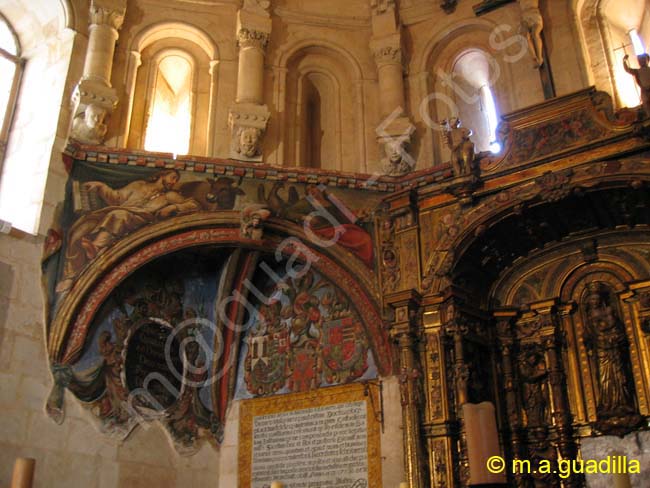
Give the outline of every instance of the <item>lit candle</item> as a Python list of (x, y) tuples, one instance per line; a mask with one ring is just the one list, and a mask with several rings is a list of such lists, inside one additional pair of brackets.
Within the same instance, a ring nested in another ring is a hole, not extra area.
[(33, 481), (35, 465), (35, 459), (31, 458), (17, 458), (15, 462), (12, 477), (11, 488), (31, 488)]
[(284, 486), (281, 482), (277, 481), (273, 481), (271, 484), (271, 488), (284, 488)]
[(399, 486), (399, 488), (409, 488), (409, 484), (406, 482), (401, 482)]

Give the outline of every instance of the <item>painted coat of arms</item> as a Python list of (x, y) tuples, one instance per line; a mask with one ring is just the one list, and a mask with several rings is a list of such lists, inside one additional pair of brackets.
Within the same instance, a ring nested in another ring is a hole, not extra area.
[(350, 382), (360, 378), (369, 372), (370, 364), (369, 343), (361, 321), (346, 295), (320, 274), (310, 271), (302, 277), (273, 285), (267, 290), (270, 301), (259, 306), (256, 321), (246, 340), (246, 355), (244, 365), (244, 379), (247, 392), (254, 395), (266, 395), (277, 393), (307, 391), (318, 387)]

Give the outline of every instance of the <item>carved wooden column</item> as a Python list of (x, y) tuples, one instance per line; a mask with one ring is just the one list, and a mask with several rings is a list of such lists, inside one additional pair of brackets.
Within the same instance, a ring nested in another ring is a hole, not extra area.
[[(501, 399), (505, 406), (505, 411), (507, 418), (507, 425), (504, 429), (506, 434), (504, 438), (509, 439), (509, 446), (504, 440), (507, 456), (513, 459), (521, 459), (526, 457), (522, 451), (521, 428), (521, 421), (517, 396), (516, 378), (513, 366), (515, 359), (514, 353), (515, 345), (513, 330), (513, 323), (517, 315), (517, 311), (499, 311), (494, 314), (496, 320), (497, 338), (501, 353), (501, 366), (503, 375), (501, 382), (505, 397)], [(510, 471), (507, 476), (513, 476)]]
[[(535, 307), (534, 310), (540, 315), (540, 319), (543, 326), (540, 331), (545, 349), (552, 403), (553, 421), (557, 435), (558, 450), (563, 459), (577, 459), (577, 447), (573, 438), (572, 420), (567, 390), (567, 381), (562, 362), (562, 352), (564, 340), (564, 335), (554, 302), (546, 302)], [(569, 486), (578, 486), (579, 476), (575, 476), (564, 482)]]
[(71, 132), (71, 137), (84, 143), (93, 144), (103, 144), (106, 133), (106, 119), (113, 111), (117, 103), (117, 95), (110, 82), (115, 48), (115, 44), (118, 38), (118, 31), (122, 25), (126, 11), (126, 0), (92, 0), (89, 13), (90, 22), (88, 43), (82, 78), (73, 92), (74, 114)]
[(466, 486), (469, 479), (469, 463), (467, 455), (466, 434), (462, 413), (462, 406), (469, 401), (468, 392), (469, 368), (466, 364), (463, 343), (464, 337), (469, 330), (466, 320), (462, 315), (454, 302), (450, 301), (444, 311), (444, 331), (451, 341), (453, 353), (453, 375), (454, 383), (456, 419), (458, 423), (458, 444), (457, 449), (458, 457), (456, 477), (462, 486)]
[(454, 485), (454, 469), (457, 463), (454, 456), (456, 441), (456, 425), (452, 418), (453, 405), (455, 396), (453, 390), (448, 383), (449, 373), (447, 366), (445, 344), (447, 340), (443, 327), (441, 308), (441, 297), (431, 298), (430, 303), (426, 305), (423, 316), (423, 322), (426, 341), (426, 347), (423, 362), (425, 370), (425, 388), (426, 398), (425, 421), (424, 425), (427, 444), (430, 472), (430, 486), (444, 488), (448, 488)]
[(268, 9), (270, 2), (261, 0), (245, 0), (243, 8), (238, 11), (237, 18), (237, 30), (236, 34), (239, 47), (239, 58), (236, 103), (230, 108), (229, 123), (231, 130), (231, 157), (242, 160), (261, 162), (263, 156), (262, 143), (270, 115), (268, 107), (263, 104), (264, 70), (265, 51), (269, 41), (271, 30), (271, 19)]
[(421, 395), (422, 387), (422, 373), (418, 359), (417, 350), (419, 339), (419, 314), (420, 298), (416, 291), (411, 290), (391, 295), (385, 299), (394, 311), (395, 317), (391, 330), (391, 337), (396, 342), (398, 349), (400, 374), (399, 378), (402, 408), (404, 453), (404, 464), (408, 483), (410, 488), (423, 488), (428, 485), (425, 481), (424, 453), (422, 445), (420, 412), (424, 402)]
[(398, 176), (410, 172), (416, 163), (408, 151), (415, 128), (406, 114), (406, 108), (401, 30), (397, 6), (393, 0), (372, 0), (372, 23), (373, 35), (370, 45), (378, 70), (379, 96), (381, 115), (382, 119), (376, 131), (383, 156), (382, 165), (382, 171), (387, 174)]

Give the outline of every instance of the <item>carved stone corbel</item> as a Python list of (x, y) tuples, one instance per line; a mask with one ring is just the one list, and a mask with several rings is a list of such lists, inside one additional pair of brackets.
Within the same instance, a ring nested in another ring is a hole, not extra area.
[(92, 0), (89, 11), (89, 37), (82, 79), (75, 88), (72, 98), (73, 108), (73, 119), (71, 129), (71, 137), (83, 143), (92, 144), (103, 144), (107, 129), (107, 118), (111, 115), (117, 104), (118, 100), (116, 93), (110, 83), (115, 45), (119, 35), (118, 31), (122, 26), (126, 10), (126, 0)]
[(262, 142), (270, 116), (270, 112), (265, 105), (258, 105), (257, 104), (237, 104), (230, 108), (229, 123), (231, 130), (231, 157), (242, 160), (259, 162), (262, 161)]
[(271, 18), (267, 10), (270, 6), (270, 2), (265, 0), (246, 0), (242, 8), (237, 15), (237, 26), (236, 33), (239, 49), (239, 60), (236, 103), (231, 107), (229, 115), (229, 123), (231, 131), (230, 154), (232, 158), (246, 161), (261, 162), (263, 158), (262, 142), (270, 116), (270, 112), (267, 106), (263, 104), (264, 59), (271, 32)]

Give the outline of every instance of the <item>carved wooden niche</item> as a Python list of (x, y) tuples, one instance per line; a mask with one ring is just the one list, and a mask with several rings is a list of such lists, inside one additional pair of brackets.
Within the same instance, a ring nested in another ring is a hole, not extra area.
[(580, 312), (582, 316), (583, 329), (582, 338), (587, 353), (591, 382), (594, 386), (597, 419), (594, 425), (595, 429), (605, 434), (623, 435), (638, 426), (643, 418), (639, 415), (638, 402), (631, 367), (630, 349), (618, 298), (611, 287), (603, 282), (591, 281), (585, 287), (581, 295)]

